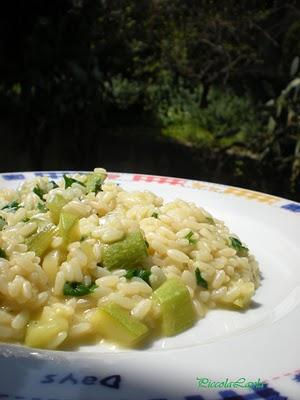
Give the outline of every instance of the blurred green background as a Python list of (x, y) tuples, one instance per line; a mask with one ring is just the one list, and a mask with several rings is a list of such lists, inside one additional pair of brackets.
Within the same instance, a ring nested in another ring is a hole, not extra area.
[(129, 171), (186, 177), (242, 186), (300, 200), (300, 7), (297, 1), (185, 1), (173, 0), (125, 1), (86, 0), (19, 1), (11, 0), (2, 8), (0, 16), (0, 119), (1, 146), (0, 171), (56, 169), (90, 169), (98, 165), (114, 171)]

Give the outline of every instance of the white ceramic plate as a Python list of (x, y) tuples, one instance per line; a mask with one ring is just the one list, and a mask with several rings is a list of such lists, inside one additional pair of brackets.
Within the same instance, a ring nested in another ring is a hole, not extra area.
[[(205, 208), (216, 217), (225, 221), (226, 225), (246, 242), (258, 261), (263, 275), (262, 284), (255, 294), (253, 306), (245, 312), (218, 310), (211, 311), (191, 329), (175, 337), (158, 340), (149, 348), (142, 350), (118, 350), (114, 347), (82, 347), (78, 352), (40, 351), (18, 346), (0, 345), (0, 399), (13, 400), (198, 400), (239, 399), (300, 400), (300, 204), (269, 195), (243, 189), (184, 179), (134, 174), (110, 173), (109, 178), (129, 190), (150, 190), (168, 200), (179, 198), (193, 202)], [(60, 178), (64, 172), (5, 173), (0, 175), (0, 187), (15, 187), (25, 179), (37, 176), (49, 176), (53, 179)], [(247, 382), (265, 382), (265, 386), (247, 387)]]

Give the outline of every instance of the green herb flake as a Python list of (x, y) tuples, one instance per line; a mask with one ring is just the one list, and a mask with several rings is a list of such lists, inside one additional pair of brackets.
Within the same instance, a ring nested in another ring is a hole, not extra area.
[(103, 191), (102, 188), (102, 180), (100, 179), (96, 182), (94, 191), (97, 195), (98, 192)]
[(43, 204), (42, 203), (38, 203), (37, 207), (40, 212), (45, 213), (48, 211), (47, 207)]
[(80, 185), (85, 187), (85, 185), (81, 182), (64, 174), (63, 176), (65, 184), (65, 189), (67, 189), (67, 188), (72, 186), (75, 183), (81, 184)]
[(85, 183), (85, 185), (88, 192), (93, 192), (96, 194), (102, 191), (102, 185), (105, 180), (107, 175), (103, 173), (91, 172), (93, 173), (88, 174)]
[(213, 225), (215, 225), (215, 222), (213, 218), (211, 217), (206, 217), (206, 223)]
[(194, 232), (192, 231), (191, 231), (183, 238), (186, 238), (189, 242), (190, 245), (193, 245), (197, 243), (197, 240), (195, 239), (193, 239)]
[(238, 256), (247, 256), (249, 251), (247, 247), (244, 246), (238, 238), (234, 237), (229, 237), (229, 245), (236, 250)]
[(129, 280), (133, 278), (134, 277), (138, 277), (145, 281), (146, 283), (150, 285), (150, 280), (149, 280), (151, 273), (150, 271), (143, 269), (129, 269), (124, 276), (125, 276), (125, 278)]
[(49, 182), (52, 184), (52, 189), (58, 188), (59, 186), (56, 182), (52, 180), (52, 181)]
[(45, 191), (41, 189), (39, 185), (37, 185), (33, 188), (33, 192), (43, 201), (45, 201), (43, 197), (46, 193)]
[(90, 292), (92, 292), (98, 288), (98, 285), (96, 283), (92, 283), (89, 288)]
[(27, 217), (23, 219), (22, 222), (26, 223), (31, 220), (30, 219), (30, 218)]
[(151, 216), (152, 217), (158, 219), (158, 215), (160, 215), (156, 212), (153, 212)]
[(22, 206), (16, 201), (12, 201), (2, 208), (2, 210), (6, 210), (8, 211), (15, 212)]
[(80, 238), (80, 242), (86, 241), (85, 240), (89, 237), (87, 235), (82, 235)]
[(1, 248), (0, 249), (0, 258), (8, 259), (6, 252)]
[(195, 273), (196, 281), (198, 285), (204, 287), (206, 289), (208, 289), (208, 284), (206, 280), (201, 276), (201, 272), (199, 268), (196, 268)]
[(66, 296), (72, 296), (79, 297), (87, 295), (93, 292), (97, 287), (97, 286), (94, 282), (90, 285), (86, 285), (81, 282), (66, 282), (64, 285), (63, 290), (63, 294)]
[(102, 188), (103, 179), (99, 178), (98, 179), (94, 181), (92, 186), (90, 190), (90, 191), (95, 193), (96, 194), (102, 191), (103, 191)]
[(0, 216), (0, 231), (3, 229), (6, 224), (6, 223), (5, 219)]

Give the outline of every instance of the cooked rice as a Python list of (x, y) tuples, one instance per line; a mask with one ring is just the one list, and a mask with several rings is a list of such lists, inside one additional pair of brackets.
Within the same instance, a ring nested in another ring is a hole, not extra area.
[[(164, 281), (175, 276), (180, 278), (188, 288), (198, 317), (202, 319), (210, 308), (232, 306), (235, 301), (244, 299), (246, 306), (259, 283), (259, 270), (254, 258), (250, 253), (240, 257), (230, 243), (231, 234), (223, 222), (213, 218), (208, 212), (194, 204), (179, 199), (165, 204), (162, 198), (150, 192), (128, 192), (112, 182), (106, 181), (98, 193), (86, 193), (85, 187), (76, 182), (65, 190), (63, 179), (54, 190), (48, 178), (40, 177), (24, 182), (18, 190), (0, 189), (0, 216), (7, 223), (0, 232), (0, 248), (5, 251), (8, 259), (0, 258), (0, 337), (2, 341), (24, 342), (28, 324), (42, 316), (49, 320), (60, 320), (61, 330), (46, 344), (48, 348), (66, 347), (71, 343), (84, 344), (95, 334), (90, 320), (93, 311), (100, 305), (110, 300), (130, 311), (133, 316), (153, 327), (160, 313), (158, 305), (153, 301), (151, 295)], [(44, 192), (45, 205), (57, 192), (67, 201), (64, 210), (78, 215), (81, 240), (70, 243), (66, 250), (62, 250), (63, 239), (57, 235), (52, 240), (50, 249), (42, 259), (32, 251), (28, 251), (27, 238), (52, 222), (50, 211), (42, 212), (38, 207), (42, 200), (32, 190), (38, 185)], [(124, 277), (126, 270), (120, 269), (110, 271), (101, 264), (104, 246), (121, 240), (129, 233), (141, 229), (149, 245), (147, 267), (151, 272), (150, 285), (137, 276), (129, 280)], [(62, 294), (65, 282), (83, 282), (86, 286), (95, 283), (98, 287), (88, 296), (71, 298)], [(208, 285), (207, 289), (197, 283), (195, 272), (198, 267)], [(19, 202), (21, 207), (14, 212), (4, 207), (11, 201)], [(73, 178), (84, 183), (87, 176), (76, 174)], [(91, 251), (87, 251), (85, 243), (89, 244)], [(192, 242), (187, 238), (192, 231)]]

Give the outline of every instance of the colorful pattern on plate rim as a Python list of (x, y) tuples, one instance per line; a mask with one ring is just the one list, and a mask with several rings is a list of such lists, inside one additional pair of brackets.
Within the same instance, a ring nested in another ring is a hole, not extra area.
[[(152, 175), (112, 172), (108, 174), (108, 179), (120, 182), (136, 182), (153, 183), (175, 187), (177, 186), (213, 192), (240, 197), (269, 205), (278, 207), (294, 213), (300, 213), (300, 203), (295, 202), (275, 196), (246, 189), (207, 182), (192, 180), (180, 178)], [(4, 173), (0, 174), (0, 181), (16, 181), (20, 182), (28, 177), (31, 178), (38, 176), (47, 176), (54, 180), (62, 177), (64, 173), (72, 173), (72, 171), (40, 171), (38, 172), (14, 173)], [(82, 173), (87, 173), (84, 171), (79, 171)]]
[[(256, 389), (250, 391), (244, 394), (238, 393), (233, 390), (226, 390), (218, 391), (216, 395), (215, 400), (278, 400), (297, 400), (286, 396), (280, 389), (274, 388), (267, 385), (264, 388)], [(24, 394), (16, 395), (11, 395), (8, 393), (3, 393), (0, 388), (0, 399), (11, 400), (72, 400), (67, 398), (36, 396), (35, 397), (23, 395)], [(201, 394), (194, 394), (192, 395), (187, 395), (177, 400), (206, 400)], [(293, 383), (300, 384), (300, 372), (293, 377)], [(155, 398), (140, 399), (143, 400), (173, 400), (167, 397)], [(127, 396), (126, 398), (122, 397), (122, 400), (131, 400)], [(100, 396), (98, 400), (104, 400)]]

